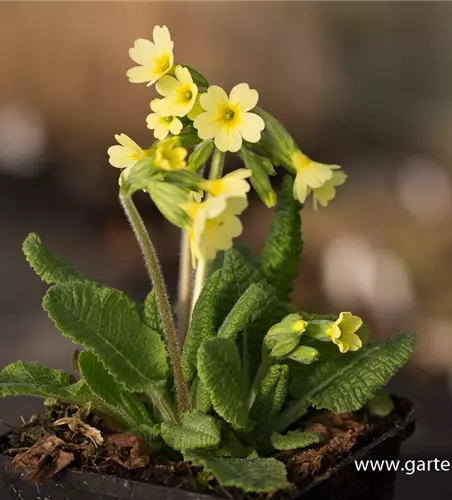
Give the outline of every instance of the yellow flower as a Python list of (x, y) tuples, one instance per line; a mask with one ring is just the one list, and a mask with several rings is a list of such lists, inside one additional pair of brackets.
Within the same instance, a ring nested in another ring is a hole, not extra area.
[(362, 326), (362, 319), (353, 315), (349, 312), (341, 312), (337, 320), (326, 328), (325, 333), (332, 341), (332, 342), (338, 346), (341, 353), (345, 353), (349, 351), (356, 351), (362, 347), (362, 342), (360, 338), (356, 333), (358, 329)]
[(214, 138), (216, 147), (223, 152), (227, 151), (236, 152), (241, 148), (243, 140), (253, 143), (259, 142), (265, 123), (261, 117), (249, 111), (255, 107), (258, 101), (258, 94), (256, 90), (250, 89), (248, 84), (242, 83), (235, 86), (228, 97), (225, 91), (218, 86), (211, 86), (200, 98), (200, 103), (205, 112), (200, 114), (194, 121), (194, 127), (198, 130), (198, 134), (201, 139), (210, 139)]
[(209, 261), (214, 259), (218, 251), (231, 249), (232, 245), (232, 240), (241, 234), (242, 230), (242, 225), (237, 215), (241, 214), (247, 206), (247, 201), (246, 197), (230, 197), (223, 195), (215, 197), (212, 197), (200, 203), (190, 203), (186, 209), (191, 219), (191, 223), (187, 230), (189, 238), (194, 266), (195, 267), (196, 260), (202, 260)]
[(334, 167), (315, 162), (311, 160), (299, 150), (297, 150), (291, 154), (291, 158), (292, 164), (296, 171), (296, 175), (293, 188), (294, 199), (298, 199), (299, 203), (304, 203), (306, 199), (310, 189), (315, 189), (320, 188), (325, 185), (326, 182), (332, 178)]
[(109, 158), (109, 162), (113, 167), (125, 169), (123, 176), (126, 177), (135, 164), (144, 157), (148, 155), (148, 152), (144, 150), (125, 134), (116, 134), (115, 138), (119, 145), (111, 146), (107, 151)]
[(250, 185), (245, 179), (251, 176), (251, 172), (246, 169), (237, 169), (220, 179), (203, 181), (200, 185), (201, 188), (213, 196), (225, 195), (231, 197), (245, 197), (247, 192), (250, 190)]
[(333, 171), (331, 179), (327, 180), (324, 185), (318, 188), (313, 188), (313, 202), (314, 210), (317, 210), (319, 203), (322, 207), (326, 207), (330, 201), (334, 199), (336, 194), (336, 187), (340, 186), (344, 184), (347, 178), (347, 176), (344, 172), (337, 170), (340, 167), (332, 166), (331, 168)]
[(168, 72), (173, 65), (174, 61), (173, 50), (173, 43), (167, 26), (155, 26), (153, 30), (153, 42), (145, 39), (139, 39), (135, 41), (134, 47), (128, 51), (131, 59), (139, 65), (127, 71), (127, 75), (131, 83), (141, 83), (148, 82), (148, 87)]
[(183, 127), (182, 122), (176, 117), (170, 115), (166, 116), (162, 111), (162, 100), (158, 99), (154, 99), (150, 104), (151, 109), (154, 113), (149, 114), (146, 119), (148, 129), (154, 130), (154, 138), (161, 140), (165, 139), (168, 135), (170, 133), (177, 136), (181, 131)]
[(178, 65), (175, 69), (175, 77), (166, 75), (161, 78), (156, 85), (156, 89), (160, 95), (164, 96), (162, 103), (162, 109), (169, 115), (182, 117), (188, 114), (192, 109), (195, 103), (198, 92), (198, 87), (194, 83), (191, 75), (188, 69)]
[(174, 140), (168, 139), (159, 143), (155, 151), (154, 164), (155, 166), (164, 170), (185, 169), (186, 163), (185, 159), (187, 155), (187, 151), (185, 148), (178, 146)]

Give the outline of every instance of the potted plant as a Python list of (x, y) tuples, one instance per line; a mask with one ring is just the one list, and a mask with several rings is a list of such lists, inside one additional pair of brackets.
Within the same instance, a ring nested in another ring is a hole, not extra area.
[[(22, 246), (29, 264), (49, 286), (42, 305), (61, 333), (85, 349), (74, 356), (74, 376), (31, 362), (18, 361), (0, 371), (0, 396), (33, 395), (45, 398), (44, 413), (0, 439), (2, 486), (22, 500), (35, 498), (102, 499), (181, 498), (215, 496), (242, 498), (250, 493), (305, 498), (359, 499), (366, 490), (368, 498), (391, 498), (394, 477), (355, 471), (354, 461), (360, 458), (396, 458), (400, 441), (412, 431), (412, 404), (387, 396), (380, 390), (412, 354), (416, 336), (406, 333), (369, 343), (369, 331), (362, 319), (347, 311), (334, 316), (300, 312), (290, 301), (293, 279), (297, 276), (302, 247), (300, 211), (309, 196), (316, 205), (327, 206), (346, 177), (339, 166), (316, 163), (303, 154), (287, 130), (269, 113), (257, 107), (258, 93), (245, 83), (237, 84), (229, 94), (189, 66), (174, 63), (173, 46), (167, 27), (154, 27), (153, 41), (137, 40), (129, 55), (138, 65), (127, 72), (130, 82), (154, 84), (160, 97), (152, 101), (147, 123), (157, 140), (145, 150), (124, 134), (115, 136), (119, 144), (109, 148), (110, 164), (122, 169), (119, 179), (119, 198), (141, 250), (153, 288), (142, 304), (134, 302), (124, 293), (89, 278), (51, 253), (36, 234), (29, 235)], [(154, 246), (132, 197), (138, 190), (146, 192), (165, 217), (182, 230), (179, 296), (176, 320)], [(263, 251), (259, 256), (232, 242), (243, 230), (238, 216), (245, 210), (250, 183), (266, 206), (277, 208)], [(223, 175), (225, 152), (237, 153), (245, 167)], [(278, 168), (288, 171), (277, 197), (269, 179)]]

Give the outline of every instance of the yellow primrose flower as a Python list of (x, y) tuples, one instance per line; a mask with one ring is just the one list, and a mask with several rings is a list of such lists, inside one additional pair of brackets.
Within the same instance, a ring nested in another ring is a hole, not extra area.
[(168, 139), (159, 143), (156, 149), (154, 159), (154, 165), (164, 170), (185, 169), (186, 163), (185, 159), (187, 155), (187, 150), (183, 147), (178, 146), (174, 140)]
[(115, 138), (119, 145), (111, 146), (107, 151), (109, 158), (109, 162), (113, 167), (125, 169), (124, 174), (122, 174), (126, 177), (135, 164), (144, 157), (148, 155), (148, 152), (144, 150), (125, 134), (116, 134)]
[(241, 214), (246, 208), (248, 203), (246, 197), (229, 197), (222, 195), (216, 197), (212, 197), (200, 203), (193, 202), (188, 205), (187, 212), (191, 219), (191, 224), (187, 229), (190, 244), (194, 267), (197, 260), (210, 261), (214, 259), (218, 251), (231, 249), (232, 245), (232, 240), (241, 234), (243, 227), (237, 215)]
[(174, 45), (167, 26), (155, 26), (153, 30), (153, 42), (145, 39), (139, 39), (135, 41), (134, 47), (129, 50), (129, 54), (132, 60), (139, 65), (128, 70), (126, 74), (130, 82), (135, 83), (143, 83), (148, 82), (149, 87), (170, 70), (174, 63), (173, 49)]
[(258, 103), (258, 94), (256, 90), (250, 89), (248, 84), (242, 83), (235, 86), (228, 97), (224, 90), (218, 86), (211, 86), (200, 98), (200, 103), (205, 112), (200, 114), (194, 121), (194, 127), (198, 130), (198, 134), (201, 139), (215, 139), (215, 145), (221, 151), (237, 152), (241, 148), (243, 139), (254, 144), (260, 140), (261, 133), (265, 126), (263, 119), (255, 113), (249, 113)]
[(333, 170), (332, 177), (324, 183), (324, 185), (318, 188), (313, 188), (313, 202), (314, 210), (317, 210), (319, 203), (322, 207), (326, 207), (330, 201), (334, 199), (336, 194), (336, 187), (340, 186), (344, 184), (348, 176), (343, 172), (336, 169), (340, 168), (332, 165), (331, 169)]
[(341, 312), (337, 320), (325, 329), (325, 333), (332, 341), (332, 342), (338, 346), (341, 353), (345, 353), (349, 351), (356, 351), (362, 347), (362, 342), (360, 338), (356, 333), (358, 329), (362, 326), (362, 319), (353, 315), (349, 312)]
[(292, 164), (296, 171), (296, 175), (293, 188), (294, 199), (298, 199), (299, 203), (304, 203), (306, 199), (310, 189), (314, 189), (321, 188), (326, 182), (332, 178), (333, 172), (333, 168), (339, 168), (334, 166), (330, 166), (315, 162), (311, 160), (299, 150), (297, 150), (292, 153), (291, 158)]
[(161, 78), (156, 85), (156, 89), (160, 95), (164, 96), (162, 103), (162, 107), (169, 115), (182, 117), (188, 114), (194, 106), (198, 92), (198, 87), (194, 83), (191, 75), (188, 69), (178, 65), (175, 69), (175, 77), (166, 75)]
[(181, 132), (183, 125), (179, 118), (170, 115), (166, 116), (162, 111), (162, 100), (158, 99), (154, 99), (150, 104), (151, 109), (154, 113), (149, 114), (146, 119), (148, 129), (154, 130), (154, 136), (156, 139), (163, 140), (170, 134), (177, 135)]
[(220, 179), (203, 181), (200, 185), (201, 188), (213, 196), (225, 195), (231, 197), (245, 197), (247, 192), (250, 190), (250, 185), (245, 179), (251, 176), (251, 172), (247, 169), (237, 169)]

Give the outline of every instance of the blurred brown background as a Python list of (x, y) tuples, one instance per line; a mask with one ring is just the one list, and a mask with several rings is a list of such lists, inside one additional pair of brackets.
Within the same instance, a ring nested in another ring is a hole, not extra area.
[[(452, 458), (452, 225), (452, 69), (450, 51), (452, 44), (452, 4), (431, 2), (317, 2), (311, 2), (12, 3), (0, 2), (0, 316), (1, 320), (0, 367), (21, 357), (69, 370), (72, 345), (56, 333), (39, 306), (45, 288), (25, 263), (19, 247), (29, 231), (38, 231), (46, 243), (79, 267), (111, 285), (124, 288), (136, 298), (144, 297), (148, 284), (138, 251), (117, 203), (117, 171), (109, 166), (106, 153), (115, 133), (127, 133), (144, 147), (154, 140), (145, 123), (154, 89), (128, 83), (125, 72), (134, 65), (127, 55), (136, 38), (150, 38), (154, 24), (166, 24), (172, 33), (177, 61), (190, 64), (208, 76), (209, 81), (228, 88), (243, 80), (259, 90), (261, 105), (277, 115), (293, 133), (302, 149), (315, 160), (341, 164), (350, 177), (331, 207), (316, 214), (308, 207), (304, 212), (305, 254), (293, 300), (304, 310), (334, 311), (351, 310), (363, 315), (379, 337), (404, 329), (417, 330), (419, 337), (415, 358), (392, 384), (392, 390), (414, 399), (420, 407), (418, 431), (404, 450), (414, 456)], [(178, 234), (143, 197), (140, 202), (160, 252), (173, 296), (176, 278)], [(242, 239), (259, 251), (273, 213), (254, 199), (244, 218), (246, 232)], [(438, 472), (431, 484), (425, 475), (400, 477), (400, 498), (427, 490), (437, 498), (450, 498), (451, 484)], [(23, 398), (0, 402), (0, 417), (12, 423), (38, 409), (39, 402)]]

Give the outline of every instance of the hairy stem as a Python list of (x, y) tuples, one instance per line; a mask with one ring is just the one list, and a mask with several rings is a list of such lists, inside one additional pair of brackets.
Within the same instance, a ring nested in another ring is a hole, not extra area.
[[(203, 260), (198, 260), (193, 293), (192, 306), (191, 310), (193, 310), (201, 292), (205, 282), (207, 274), (207, 262)], [(223, 170), (224, 165), (225, 153), (215, 148), (213, 154), (209, 176), (209, 180), (214, 180), (218, 179), (222, 176)]]
[(179, 272), (178, 295), (178, 305), (177, 309), (178, 319), (178, 328), (181, 342), (183, 343), (186, 337), (188, 329), (190, 317), (191, 280), (191, 264), (190, 245), (188, 236), (186, 232), (182, 230), (181, 237), (181, 248)]
[(176, 389), (178, 405), (180, 411), (184, 411), (188, 410), (188, 397), (186, 385), (182, 370), (180, 348), (174, 323), (170, 305), (159, 261), (153, 244), (147, 231), (144, 223), (131, 197), (120, 193), (120, 202), (132, 228), (143, 255), (148, 273), (154, 288), (158, 309), (167, 346), (170, 356)]

